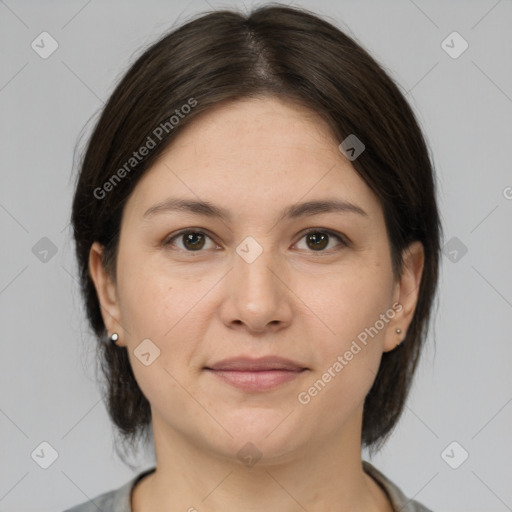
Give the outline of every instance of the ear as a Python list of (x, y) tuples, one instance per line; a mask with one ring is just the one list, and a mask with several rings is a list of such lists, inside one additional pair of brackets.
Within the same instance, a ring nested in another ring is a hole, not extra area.
[[(402, 275), (400, 279), (396, 284), (393, 296), (393, 300), (395, 315), (388, 325), (386, 331), (384, 343), (384, 352), (390, 351), (397, 347), (399, 343), (404, 340), (409, 326), (412, 320), (417, 303), (419, 290), (424, 266), (424, 249), (422, 243), (418, 241), (413, 241), (403, 252), (403, 264)], [(400, 333), (396, 333), (396, 329), (401, 329)]]
[(119, 346), (124, 346), (124, 332), (121, 323), (121, 316), (118, 301), (115, 280), (106, 270), (103, 263), (104, 257), (104, 249), (102, 245), (95, 241), (91, 247), (89, 254), (89, 272), (95, 287), (100, 305), (102, 317), (109, 336), (117, 332), (120, 338), (116, 344)]

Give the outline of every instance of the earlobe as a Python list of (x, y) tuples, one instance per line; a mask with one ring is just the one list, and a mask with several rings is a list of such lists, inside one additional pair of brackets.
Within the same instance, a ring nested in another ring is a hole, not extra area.
[(95, 241), (91, 247), (89, 254), (89, 273), (94, 284), (100, 305), (102, 317), (109, 336), (116, 331), (121, 337), (122, 328), (120, 320), (120, 311), (118, 303), (116, 286), (114, 277), (109, 274), (104, 266), (104, 249), (102, 245)]
[(384, 352), (390, 351), (397, 347), (405, 338), (416, 308), (424, 265), (424, 249), (422, 243), (418, 241), (413, 241), (403, 252), (403, 261), (402, 274), (400, 280), (396, 283), (393, 303), (399, 303), (401, 307), (396, 309), (397, 313), (388, 326), (385, 337), (384, 346)]

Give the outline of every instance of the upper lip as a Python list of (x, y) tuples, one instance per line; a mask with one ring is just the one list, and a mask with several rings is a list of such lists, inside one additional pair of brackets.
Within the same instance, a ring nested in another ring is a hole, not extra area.
[(269, 356), (260, 358), (240, 357), (225, 359), (205, 367), (207, 369), (213, 370), (240, 371), (255, 371), (276, 370), (299, 371), (306, 369), (304, 366), (291, 360), (276, 356)]

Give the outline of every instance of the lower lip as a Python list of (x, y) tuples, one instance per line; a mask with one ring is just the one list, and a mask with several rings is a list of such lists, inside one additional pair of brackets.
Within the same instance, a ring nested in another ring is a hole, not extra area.
[(296, 379), (302, 374), (304, 370), (300, 371), (278, 370), (252, 371), (213, 370), (207, 369), (221, 379), (235, 387), (247, 391), (257, 392), (269, 390)]

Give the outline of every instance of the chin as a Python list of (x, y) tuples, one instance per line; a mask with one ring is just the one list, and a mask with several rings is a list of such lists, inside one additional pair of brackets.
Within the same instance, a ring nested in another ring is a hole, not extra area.
[(299, 426), (295, 424), (296, 419), (292, 418), (293, 414), (287, 417), (291, 410), (284, 414), (280, 409), (244, 408), (239, 410), (228, 419), (218, 421), (232, 434), (233, 438), (229, 438), (229, 450), (231, 454), (235, 452), (238, 458), (242, 458), (246, 455), (253, 458), (261, 457), (261, 463), (266, 462), (278, 463), (290, 459), (292, 454), (297, 450), (302, 438), (307, 442), (307, 432), (304, 424)]

